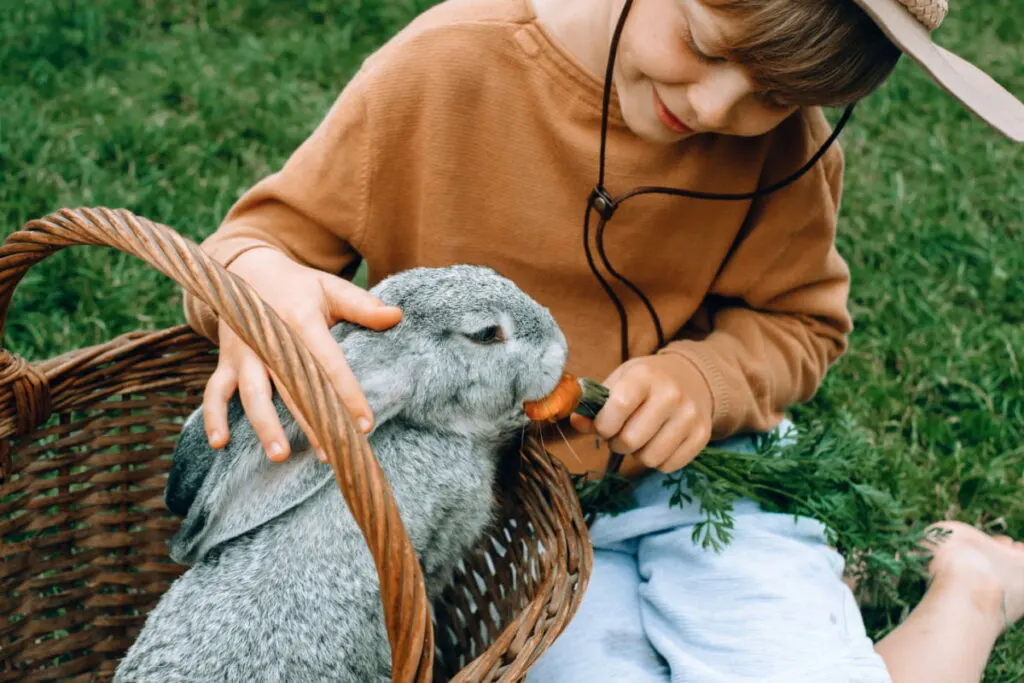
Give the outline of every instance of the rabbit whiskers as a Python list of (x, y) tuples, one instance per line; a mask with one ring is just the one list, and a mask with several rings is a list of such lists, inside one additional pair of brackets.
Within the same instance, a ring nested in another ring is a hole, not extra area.
[[(572, 447), (568, 439), (556, 421), (553, 424), (572, 455), (579, 465), (583, 465), (582, 460)], [(544, 441), (544, 429), (538, 429), (538, 435), (541, 442), (541, 446), (546, 450), (546, 445)], [(525, 438), (525, 431), (526, 427), (524, 425), (523, 434), (523, 438)]]
[(555, 428), (559, 433), (565, 443), (567, 447), (574, 457), (578, 464), (583, 465), (582, 461), (571, 445), (568, 439), (557, 423), (555, 423)]

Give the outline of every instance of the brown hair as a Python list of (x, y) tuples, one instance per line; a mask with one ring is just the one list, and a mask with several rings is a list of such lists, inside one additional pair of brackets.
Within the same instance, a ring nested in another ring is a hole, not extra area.
[(724, 56), (748, 69), (754, 81), (781, 102), (792, 105), (843, 106), (866, 96), (882, 84), (898, 62), (901, 52), (853, 0), (704, 0), (709, 7), (727, 14), (738, 23), (738, 30)]

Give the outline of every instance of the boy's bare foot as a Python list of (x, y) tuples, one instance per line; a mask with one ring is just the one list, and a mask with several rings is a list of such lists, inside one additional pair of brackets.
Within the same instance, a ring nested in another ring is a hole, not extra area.
[(929, 566), (933, 589), (958, 592), (968, 595), (980, 611), (991, 615), (1000, 631), (1024, 617), (1024, 544), (1005, 536), (993, 537), (969, 525), (960, 522), (946, 521), (931, 526), (951, 532), (930, 545), (934, 555)]

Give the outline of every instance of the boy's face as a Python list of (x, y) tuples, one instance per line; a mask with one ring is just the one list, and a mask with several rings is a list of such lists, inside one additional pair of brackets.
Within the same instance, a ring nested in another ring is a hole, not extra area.
[(698, 133), (714, 133), (755, 137), (771, 130), (791, 114), (797, 107), (776, 102), (752, 82), (743, 66), (719, 59), (735, 30), (734, 21), (714, 9), (712, 0), (635, 0), (622, 34), (614, 81), (623, 115), (629, 128), (640, 137), (657, 142), (674, 142)]

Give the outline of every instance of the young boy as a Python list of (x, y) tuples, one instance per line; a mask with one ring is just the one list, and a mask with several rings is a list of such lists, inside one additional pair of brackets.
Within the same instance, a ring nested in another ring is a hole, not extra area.
[[(970, 66), (933, 46), (928, 35), (945, 14), (944, 0), (608, 0), (449, 0), (428, 11), (367, 60), (323, 121), (282, 168), (245, 194), (203, 248), (251, 284), (298, 332), (323, 365), (364, 430), (372, 429), (372, 414), (327, 330), (339, 318), (383, 330), (402, 316), (348, 281), (363, 260), (371, 283), (406, 267), (467, 262), (493, 266), (551, 310), (569, 338), (573, 373), (605, 379), (611, 399), (593, 422), (575, 418), (566, 444), (548, 439), (552, 451), (573, 471), (603, 471), (611, 451), (627, 454), (619, 472), (638, 479), (635, 510), (594, 522), (595, 567), (580, 613), (531, 672), (531, 681), (976, 681), (998, 634), (1024, 610), (1024, 550), (959, 525), (936, 553), (933, 589), (911, 618), (876, 648), (867, 638), (849, 590), (841, 581), (842, 559), (827, 547), (819, 524), (739, 506), (734, 540), (723, 554), (704, 553), (689, 540), (697, 509), (670, 507), (659, 478), (688, 464), (711, 441), (777, 428), (787, 407), (810, 398), (847, 343), (849, 270), (833, 245), (844, 169), (840, 148), (834, 144), (804, 173), (767, 194), (825, 147), (831, 131), (818, 106), (850, 104), (880, 86), (904, 50), (985, 120), (1012, 137), (1024, 139), (1024, 107)], [(188, 321), (219, 344), (222, 354), (205, 396), (206, 427), (214, 447), (227, 443), (225, 404), (236, 389), (271, 459), (284, 460), (290, 451), (270, 402), (271, 383), (260, 360), (203, 306), (187, 298)], [(631, 189), (648, 185), (746, 197), (725, 200), (653, 194), (615, 201)], [(579, 220), (591, 197), (608, 225), (583, 232)], [(613, 307), (598, 275), (608, 282), (623, 310)], [(633, 283), (643, 296), (616, 282), (616, 273)], [(614, 46), (610, 83), (603, 79)]]

